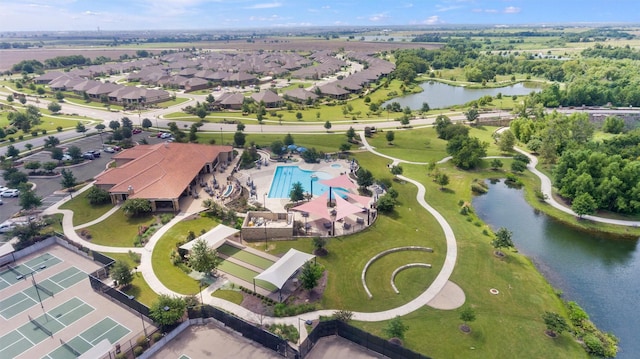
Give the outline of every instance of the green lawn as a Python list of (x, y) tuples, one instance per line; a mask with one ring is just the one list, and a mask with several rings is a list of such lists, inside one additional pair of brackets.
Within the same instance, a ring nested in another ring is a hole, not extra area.
[[(223, 260), (220, 264), (218, 268), (219, 270), (227, 273), (245, 281), (249, 283), (253, 283), (254, 279), (259, 273), (242, 266), (236, 264), (226, 260)], [(277, 290), (277, 287), (270, 283), (262, 280), (255, 280), (256, 286), (272, 291)]]
[(83, 229), (89, 231), (92, 237), (91, 242), (97, 244), (118, 247), (134, 247), (134, 241), (140, 226), (148, 226), (154, 223), (155, 219), (151, 214), (134, 217), (127, 217), (121, 208), (103, 221)]
[[(65, 97), (63, 102), (67, 102), (77, 104), (94, 108), (103, 110), (108, 111), (109, 109), (122, 111), (124, 108), (120, 105), (110, 104), (108, 107), (105, 103), (93, 101), (87, 102), (83, 99), (81, 99), (70, 97)], [(63, 107), (64, 109), (64, 104)]]
[(176, 99), (174, 100), (165, 101), (157, 104), (155, 105), (161, 108), (166, 108), (177, 105), (186, 102), (190, 100), (188, 98), (176, 97)]
[[(340, 133), (320, 133), (316, 134), (292, 134), (295, 143), (310, 148), (315, 147), (317, 151), (330, 152), (337, 152), (341, 144), (347, 141), (346, 135)], [(278, 140), (283, 141), (285, 134), (258, 134), (252, 133), (246, 135), (246, 146), (253, 142), (262, 147), (269, 147), (274, 141)], [(198, 143), (208, 143), (210, 139), (214, 139), (218, 144), (220, 141), (220, 133), (198, 133)], [(232, 141), (233, 135), (229, 133), (223, 133), (223, 143), (228, 143)]]
[(110, 203), (99, 205), (91, 205), (87, 198), (88, 190), (78, 195), (75, 195), (73, 199), (60, 206), (61, 209), (66, 209), (74, 211), (73, 222), (74, 226), (89, 222), (98, 218), (104, 214), (114, 206)]
[(227, 256), (255, 266), (262, 269), (265, 269), (271, 266), (274, 262), (268, 259), (238, 248), (227, 244), (221, 246), (217, 248), (218, 253), (223, 254)]
[(219, 289), (210, 294), (212, 295), (210, 296), (223, 299), (239, 305), (241, 304), (243, 299), (243, 295), (242, 292), (235, 290), (229, 290)]
[[(149, 306), (157, 299), (157, 295), (151, 288), (145, 280), (141, 273), (135, 272), (132, 283), (124, 292), (129, 295), (133, 295), (137, 300), (146, 305)], [(103, 254), (108, 256), (117, 261), (125, 261), (133, 269), (139, 265), (135, 262), (134, 262), (130, 255), (125, 253), (117, 253), (103, 252)]]
[(152, 264), (154, 272), (166, 287), (176, 292), (187, 295), (199, 292), (199, 282), (189, 276), (178, 267), (173, 265), (170, 258), (172, 251), (176, 250), (176, 244), (180, 241), (184, 241), (189, 232), (199, 233), (202, 230), (208, 231), (220, 223), (216, 220), (208, 217), (201, 217), (191, 220), (184, 220), (178, 223), (166, 232), (155, 246), (152, 255)]

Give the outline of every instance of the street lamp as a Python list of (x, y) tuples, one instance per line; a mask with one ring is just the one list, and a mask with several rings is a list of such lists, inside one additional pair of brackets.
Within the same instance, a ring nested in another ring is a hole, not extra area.
[(220, 128), (221, 143), (220, 143), (222, 146), (223, 142), (223, 136), (222, 127), (220, 127)]
[(264, 193), (263, 196), (263, 206), (265, 209), (266, 211), (266, 199), (267, 193)]
[(156, 129), (159, 129), (158, 122), (158, 117), (156, 116), (155, 115)]
[[(140, 318), (142, 323), (143, 331), (146, 339), (148, 337), (144, 320), (143, 315), (140, 309), (140, 305), (139, 301), (137, 305), (138, 309), (137, 310), (140, 316)], [(128, 295), (128, 298), (133, 301), (135, 298), (136, 297), (132, 295)]]

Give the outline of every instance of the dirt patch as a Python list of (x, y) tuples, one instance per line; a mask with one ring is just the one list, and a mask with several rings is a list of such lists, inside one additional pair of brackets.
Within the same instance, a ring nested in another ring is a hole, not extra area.
[[(312, 291), (307, 291), (300, 286), (289, 298), (287, 302), (288, 304), (299, 305), (297, 304), (316, 303), (321, 299), (325, 290), (328, 278), (327, 272), (325, 271), (319, 281), (317, 286)], [(259, 315), (272, 315), (272, 308), (264, 304), (260, 298), (243, 292), (243, 299), (241, 303), (241, 306)]]

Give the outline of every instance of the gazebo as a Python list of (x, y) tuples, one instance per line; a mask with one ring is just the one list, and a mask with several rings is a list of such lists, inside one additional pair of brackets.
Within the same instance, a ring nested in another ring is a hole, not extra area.
[(282, 300), (282, 290), (287, 280), (293, 276), (299, 268), (303, 266), (306, 262), (315, 257), (314, 255), (302, 252), (295, 249), (290, 249), (286, 254), (260, 274), (253, 278), (254, 292), (256, 291), (256, 280), (263, 280), (272, 284), (278, 288), (279, 292), (280, 300)]

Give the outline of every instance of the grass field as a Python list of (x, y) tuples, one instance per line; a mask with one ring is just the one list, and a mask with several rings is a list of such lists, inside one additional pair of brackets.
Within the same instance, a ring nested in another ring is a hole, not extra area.
[[(231, 262), (226, 260), (223, 260), (218, 267), (219, 270), (227, 273), (245, 281), (249, 283), (253, 283), (254, 279), (259, 273), (237, 264)], [(277, 290), (277, 287), (270, 283), (262, 280), (255, 280), (255, 284), (260, 287), (268, 290), (273, 291)]]
[(59, 208), (71, 210), (74, 212), (73, 221), (74, 226), (89, 222), (98, 218), (104, 214), (114, 206), (110, 203), (99, 205), (91, 205), (87, 197), (89, 191), (86, 191), (76, 196), (71, 200), (66, 202)]
[[(337, 152), (341, 144), (347, 141), (346, 135), (339, 133), (320, 133), (316, 134), (296, 134), (292, 135), (296, 144), (300, 144), (310, 148), (315, 147), (317, 151), (330, 152)], [(278, 140), (283, 141), (285, 135), (281, 134), (261, 134), (251, 133), (246, 135), (246, 145), (253, 143), (262, 147), (269, 147), (274, 141)], [(198, 143), (208, 143), (210, 139), (214, 139), (218, 144), (220, 140), (220, 133), (198, 133)], [(223, 143), (228, 143), (232, 141), (232, 134), (226, 133), (223, 136)]]
[(242, 292), (234, 290), (229, 290), (221, 289), (213, 292), (210, 296), (224, 299), (233, 303), (236, 304), (240, 305), (242, 303), (243, 297)]
[(122, 209), (119, 209), (103, 221), (83, 229), (90, 233), (92, 237), (92, 243), (117, 247), (134, 247), (134, 241), (140, 226), (148, 226), (154, 222), (155, 218), (151, 215), (146, 215), (134, 217), (129, 217), (125, 215)]
[(179, 268), (171, 263), (171, 255), (172, 251), (176, 250), (176, 243), (185, 240), (189, 232), (200, 233), (201, 229), (207, 231), (219, 224), (219, 222), (208, 217), (201, 217), (194, 219), (181, 221), (167, 231), (156, 244), (153, 250), (152, 257), (152, 264), (154, 272), (164, 285), (168, 288), (178, 293), (187, 295), (199, 292), (199, 282), (190, 277)]
[(217, 248), (218, 253), (223, 254), (227, 256), (255, 266), (262, 269), (265, 269), (271, 266), (274, 262), (268, 259), (230, 245), (225, 244)]

